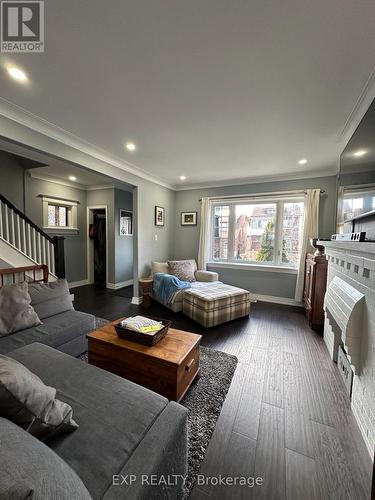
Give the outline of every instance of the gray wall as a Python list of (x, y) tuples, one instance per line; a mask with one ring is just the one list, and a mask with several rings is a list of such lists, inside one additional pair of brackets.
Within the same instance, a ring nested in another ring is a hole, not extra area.
[(118, 283), (126, 281), (133, 280), (133, 236), (121, 236), (119, 232), (120, 228), (120, 209), (124, 209), (133, 211), (133, 195), (131, 192), (115, 189), (115, 237), (115, 282)]
[(1, 259), (0, 260), (0, 269), (5, 269), (9, 267), (8, 263), (7, 263)]
[(24, 211), (23, 182), (24, 169), (13, 157), (4, 151), (0, 151), (0, 193), (4, 196), (20, 210)]
[[(86, 192), (82, 190), (33, 178), (27, 175), (26, 178), (26, 207), (25, 214), (35, 223), (42, 228), (43, 224), (42, 199), (38, 196), (41, 194), (54, 197), (59, 197), (79, 202), (77, 210), (77, 223), (79, 231), (78, 234), (64, 234), (65, 240), (65, 255), (66, 277), (69, 282), (73, 282), (85, 280), (87, 276), (86, 267)], [(49, 235), (53, 236), (56, 234), (48, 230)]]
[[(335, 224), (337, 197), (337, 183), (335, 175), (330, 177), (317, 178), (289, 181), (283, 181), (211, 188), (180, 191), (176, 193), (175, 237), (174, 254), (175, 259), (197, 258), (199, 241), (200, 213), (200, 204), (199, 199), (205, 196), (210, 196), (251, 194), (315, 188), (325, 189), (325, 194), (321, 196), (320, 205), (320, 237), (330, 237), (335, 230)], [(247, 289), (256, 294), (266, 295), (289, 298), (294, 298), (296, 274), (292, 274), (263, 271), (226, 269), (209, 266), (209, 270), (215, 270), (220, 274), (220, 278), (227, 283)], [(198, 211), (198, 225), (181, 227), (179, 214), (183, 211)]]

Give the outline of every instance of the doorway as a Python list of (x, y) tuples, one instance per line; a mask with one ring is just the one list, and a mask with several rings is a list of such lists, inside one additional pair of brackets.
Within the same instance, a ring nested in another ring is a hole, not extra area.
[(87, 253), (88, 279), (89, 283), (104, 286), (106, 286), (108, 281), (108, 236), (107, 213), (107, 206), (96, 206), (94, 207), (87, 207), (88, 234), (87, 237)]

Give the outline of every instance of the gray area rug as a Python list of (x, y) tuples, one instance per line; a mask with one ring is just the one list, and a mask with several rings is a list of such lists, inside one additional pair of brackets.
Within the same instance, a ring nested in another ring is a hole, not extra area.
[[(188, 477), (186, 483), (186, 498), (188, 497), (195, 483), (198, 472), (213, 432), (223, 404), (230, 386), (238, 361), (236, 357), (210, 348), (200, 347), (200, 378), (194, 382), (181, 402), (188, 410)], [(99, 328), (109, 321), (96, 317), (96, 327)], [(82, 354), (81, 359), (87, 362), (87, 354)]]

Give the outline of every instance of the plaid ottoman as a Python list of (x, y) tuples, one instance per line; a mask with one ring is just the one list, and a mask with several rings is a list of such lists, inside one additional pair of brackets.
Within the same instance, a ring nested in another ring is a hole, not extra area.
[(220, 283), (213, 283), (199, 289), (189, 289), (184, 291), (183, 298), (183, 313), (207, 328), (249, 315), (250, 311), (250, 293), (243, 289)]

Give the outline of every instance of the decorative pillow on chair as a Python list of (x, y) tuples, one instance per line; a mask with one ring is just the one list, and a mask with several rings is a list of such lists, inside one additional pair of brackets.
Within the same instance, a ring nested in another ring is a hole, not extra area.
[(29, 283), (29, 292), (31, 299), (31, 304), (34, 308), (40, 319), (44, 319), (74, 309), (67, 281), (66, 279), (58, 279), (58, 280), (46, 283)]
[(197, 266), (195, 260), (191, 259), (193, 260), (188, 260), (168, 261), (169, 267), (169, 273), (184, 281), (191, 281), (189, 282), (195, 281), (195, 271), (197, 270)]
[(26, 282), (19, 283), (10, 285), (6, 285), (0, 288), (0, 337), (41, 324), (41, 322), (37, 314), (31, 305), (31, 298), (28, 290), (28, 286)]
[(151, 274), (152, 276), (156, 273), (160, 273), (169, 274), (169, 269), (168, 262), (159, 262), (153, 261), (155, 262), (152, 262), (151, 270)]
[(0, 416), (9, 419), (33, 435), (43, 440), (61, 433), (75, 430), (79, 426), (72, 418), (72, 409), (70, 405), (56, 399), (56, 389), (45, 385), (40, 378), (19, 362), (7, 356), (0, 355)]

